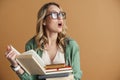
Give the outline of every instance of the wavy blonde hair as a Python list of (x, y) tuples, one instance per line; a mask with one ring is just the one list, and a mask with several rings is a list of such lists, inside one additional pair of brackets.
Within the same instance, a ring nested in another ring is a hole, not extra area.
[[(48, 43), (49, 43), (48, 40), (48, 39), (45, 32), (45, 28), (43, 24), (43, 22), (47, 12), (47, 8), (48, 10), (49, 6), (54, 5), (58, 7), (58, 9), (59, 7), (61, 11), (62, 9), (58, 4), (54, 2), (49, 2), (51, 3), (48, 3), (42, 6), (38, 13), (38, 14), (37, 18), (38, 16), (37, 20), (36, 33), (36, 37), (35, 38), (37, 45), (37, 47), (43, 50), (44, 49), (44, 45)], [(64, 38), (65, 40), (67, 27), (64, 20), (64, 25), (62, 31), (63, 32), (58, 33), (57, 42), (57, 44), (62, 51), (65, 50), (63, 48), (65, 47)]]

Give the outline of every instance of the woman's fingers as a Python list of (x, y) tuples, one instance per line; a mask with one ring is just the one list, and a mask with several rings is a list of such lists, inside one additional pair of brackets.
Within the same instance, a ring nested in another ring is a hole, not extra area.
[(9, 52), (13, 49), (10, 48), (12, 47), (8, 45), (6, 51)]
[(15, 51), (12, 50), (8, 53), (6, 53), (6, 57), (12, 65), (18, 65), (16, 61), (16, 59), (17, 53), (16, 55)]
[(6, 56), (8, 59), (12, 57), (11, 56), (13, 53), (14, 55), (13, 50), (6, 52)]
[(13, 51), (12, 55), (11, 53), (12, 59), (15, 59), (17, 54)]
[(10, 51), (12, 51), (10, 46), (8, 44), (5, 54), (6, 58), (10, 52), (11, 53)]

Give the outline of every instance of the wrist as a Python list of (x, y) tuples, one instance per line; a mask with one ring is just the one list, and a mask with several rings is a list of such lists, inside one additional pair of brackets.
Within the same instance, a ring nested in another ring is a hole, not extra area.
[(12, 69), (13, 70), (16, 72), (21, 68), (19, 65), (15, 65), (15, 66), (12, 65), (10, 66)]
[(11, 64), (12, 67), (17, 67), (19, 64), (16, 62), (12, 63)]
[(18, 66), (20, 65), (17, 64), (15, 65), (10, 65), (14, 68)]

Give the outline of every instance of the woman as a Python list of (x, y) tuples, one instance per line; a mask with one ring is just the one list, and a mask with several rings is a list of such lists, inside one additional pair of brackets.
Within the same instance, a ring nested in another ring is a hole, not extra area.
[[(52, 64), (65, 63), (67, 65), (72, 66), (74, 77), (75, 80), (80, 80), (81, 76), (80, 64), (79, 53), (79, 48), (77, 44), (74, 40), (71, 39), (66, 36), (66, 24), (65, 26), (66, 13), (62, 11), (61, 7), (56, 3), (52, 2), (51, 2), (42, 6), (38, 13), (37, 25), (36, 30), (36, 35), (26, 43), (25, 49), (26, 51), (32, 49), (34, 49), (37, 53), (43, 60), (45, 63), (46, 64)], [(18, 64), (15, 59), (15, 58), (17, 54), (8, 46), (6, 56), (6, 58), (10, 61), (11, 65), (11, 66), (15, 71), (21, 80), (39, 80), (37, 75), (32, 75), (32, 76), (25, 72)]]

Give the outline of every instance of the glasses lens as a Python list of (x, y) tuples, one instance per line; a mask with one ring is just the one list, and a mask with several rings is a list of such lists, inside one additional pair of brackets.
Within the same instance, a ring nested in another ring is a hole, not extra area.
[(60, 12), (59, 14), (59, 18), (60, 17), (64, 19), (66, 18), (66, 13), (64, 12)]
[(57, 19), (57, 15), (58, 13), (57, 12), (53, 12), (52, 14), (51, 12), (51, 16), (53, 19)]

